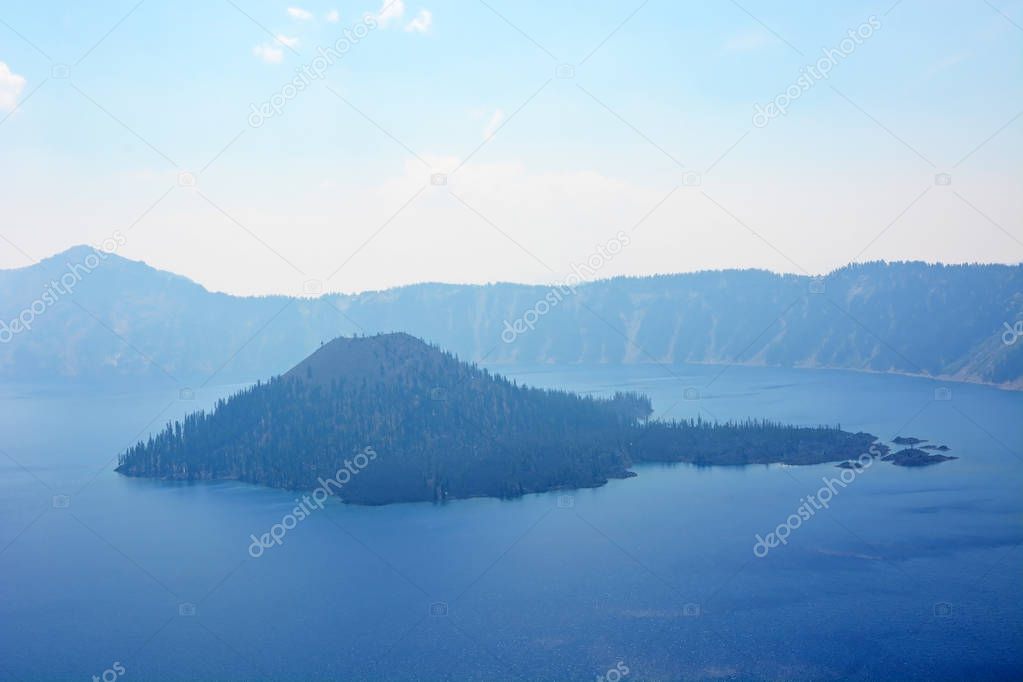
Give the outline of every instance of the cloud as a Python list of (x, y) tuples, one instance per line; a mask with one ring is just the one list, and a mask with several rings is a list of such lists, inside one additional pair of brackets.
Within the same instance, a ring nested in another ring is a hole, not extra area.
[(971, 58), (972, 53), (968, 51), (960, 51), (953, 54), (949, 55), (938, 61), (928, 68), (924, 74), (924, 78), (931, 78), (936, 74), (951, 68)]
[(277, 64), (282, 62), (284, 54), (282, 47), (293, 49), (299, 44), (299, 39), (281, 34), (276, 34), (273, 42), (261, 44), (253, 48), (253, 54), (266, 63)]
[(279, 47), (271, 43), (258, 45), (253, 48), (253, 54), (266, 63), (270, 63), (274, 64), (281, 63), (283, 59), (283, 50)]
[(298, 20), (305, 21), (312, 19), (314, 14), (304, 9), (296, 7), (288, 7), (287, 10), (288, 15)]
[(330, 23), (337, 23), (340, 19), (340, 14), (337, 9), (329, 11), (326, 16), (326, 20)]
[(12, 111), (17, 105), (17, 101), (24, 87), (26, 80), (24, 77), (13, 73), (5, 62), (0, 62), (0, 111)]
[(428, 10), (422, 9), (411, 22), (406, 25), (404, 29), (407, 32), (411, 32), (426, 33), (432, 25), (432, 13)]
[(505, 120), (505, 115), (502, 109), (499, 108), (494, 111), (483, 132), (483, 138), (488, 139), (492, 137)]
[(757, 50), (772, 45), (776, 40), (763, 29), (749, 29), (733, 35), (726, 40), (721, 49), (726, 52), (747, 52)]
[(404, 0), (383, 0), (382, 6), (377, 15), (377, 20), (381, 27), (386, 28), (390, 23), (400, 20), (404, 14), (405, 8)]

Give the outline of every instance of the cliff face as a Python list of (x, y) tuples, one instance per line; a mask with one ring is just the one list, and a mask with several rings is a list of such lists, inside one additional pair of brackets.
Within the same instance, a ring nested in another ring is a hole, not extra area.
[(1002, 340), (1006, 325), (1023, 318), (1023, 268), (1016, 266), (931, 266), (919, 263), (873, 264), (845, 267), (820, 280), (755, 271), (727, 271), (601, 281), (581, 287), (549, 304), (550, 288), (509, 285), (482, 287), (420, 286), (338, 300), (348, 314), (363, 324), (385, 328), (404, 324), (452, 348), (462, 356), (502, 363), (737, 363), (758, 365), (826, 367), (945, 376), (961, 380), (1023, 386), (1023, 339), (1011, 346)]
[[(492, 363), (718, 363), (837, 368), (930, 375), (1023, 388), (1023, 338), (1008, 344), (1003, 337), (1023, 316), (1023, 266), (977, 265), (944, 266), (919, 263), (871, 263), (846, 267), (819, 279), (757, 271), (725, 271), (606, 280), (578, 286), (575, 290), (512, 284), (474, 285), (423, 284), (355, 295), (328, 295), (315, 299), (233, 297), (209, 292), (191, 281), (112, 255), (32, 319), (32, 328), (8, 335), (0, 330), (0, 378), (33, 380), (66, 377), (93, 379), (170, 375), (182, 382), (209, 376), (253, 378), (279, 372), (296, 364), (324, 341), (339, 335), (404, 331), (450, 349), (461, 358)], [(8, 326), (83, 254), (74, 250), (28, 268), (0, 272), (0, 322)]]

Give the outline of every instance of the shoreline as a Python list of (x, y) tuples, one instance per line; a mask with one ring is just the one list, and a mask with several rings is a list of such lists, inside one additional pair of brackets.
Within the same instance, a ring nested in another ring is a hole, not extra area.
[(897, 370), (878, 370), (826, 365), (779, 365), (744, 361), (728, 362), (686, 360), (682, 362), (657, 362), (653, 361), (624, 363), (505, 363), (498, 362), (486, 363), (482, 365), (490, 368), (541, 367), (564, 368), (593, 366), (608, 367), (664, 366), (675, 367), (688, 365), (714, 367), (733, 367), (797, 370), (826, 371), (845, 371), (859, 374), (900, 376), (917, 379), (923, 379), (940, 382), (988, 387), (1010, 392), (1023, 392), (1023, 379), (1018, 383), (996, 383), (970, 378), (960, 378), (949, 375), (939, 375), (923, 374)]

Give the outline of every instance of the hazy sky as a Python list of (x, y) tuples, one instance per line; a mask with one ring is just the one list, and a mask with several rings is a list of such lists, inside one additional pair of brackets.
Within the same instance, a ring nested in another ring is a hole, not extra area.
[[(460, 282), (559, 280), (623, 232), (629, 244), (601, 262), (596, 277), (743, 266), (816, 274), (856, 260), (893, 259), (1018, 262), (1023, 260), (1023, 2), (1017, 0), (830, 2), (422, 0), (351, 2), (236, 0), (132, 0), (124, 2), (0, 3), (0, 267), (20, 267), (79, 243), (98, 244), (117, 230), (127, 238), (118, 253), (192, 278), (212, 289), (240, 293), (299, 293), (310, 279), (330, 290), (358, 291), (426, 280)], [(788, 90), (786, 113), (764, 108)], [(328, 60), (316, 51), (336, 44), (351, 35)]]

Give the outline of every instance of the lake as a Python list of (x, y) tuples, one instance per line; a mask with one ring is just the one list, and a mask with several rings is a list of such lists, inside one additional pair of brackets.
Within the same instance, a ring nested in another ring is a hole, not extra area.
[(917, 470), (877, 462), (836, 488), (829, 505), (791, 529), (786, 541), (757, 558), (753, 544), (775, 530), (840, 470), (833, 465), (724, 467), (636, 466), (637, 477), (590, 489), (496, 499), (359, 507), (333, 503), (308, 515), (256, 558), (250, 555), (251, 536), (265, 533), (294, 507), (296, 494), (230, 482), (190, 484), (128, 479), (113, 472), (116, 454), (157, 427), (239, 389), (238, 385), (203, 389), (183, 400), (177, 387), (138, 389), (5, 385), (0, 393), (0, 679), (251, 680), (427, 680), (920, 679), (1019, 679), (1023, 673), (1023, 394), (916, 378), (819, 370), (652, 365), (625, 367), (496, 367), (524, 384), (600, 393), (631, 389), (650, 394), (657, 414), (725, 419), (757, 416), (801, 424), (836, 423), (888, 439), (905, 434), (948, 445), (960, 459)]

